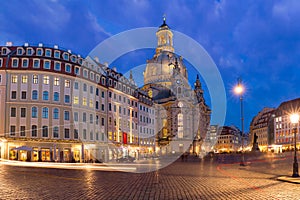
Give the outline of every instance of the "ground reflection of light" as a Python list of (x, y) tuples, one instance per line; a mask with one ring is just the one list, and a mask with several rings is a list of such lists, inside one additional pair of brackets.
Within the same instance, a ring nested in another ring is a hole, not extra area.
[(46, 168), (65, 169), (81, 169), (89, 171), (95, 170), (108, 171), (123, 171), (134, 172), (138, 169), (137, 168), (132, 166), (127, 166), (119, 165), (115, 164), (114, 166), (107, 166), (103, 164), (80, 163), (61, 163), (41, 162), (30, 162), (16, 161), (10, 160), (0, 159), (0, 165), (8, 165), (12, 166), (29, 167)]

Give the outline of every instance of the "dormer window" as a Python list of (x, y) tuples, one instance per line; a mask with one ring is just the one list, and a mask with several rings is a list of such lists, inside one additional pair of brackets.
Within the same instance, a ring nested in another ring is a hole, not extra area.
[(40, 48), (38, 48), (37, 50), (37, 54), (36, 52), (37, 56), (42, 56), (43, 52), (44, 51)]
[(17, 55), (22, 55), (23, 53), (23, 49), (22, 48), (18, 48), (17, 51)]
[(60, 51), (55, 50), (54, 55), (54, 57), (59, 59), (60, 57)]
[(71, 57), (71, 61), (75, 63), (76, 62), (76, 58), (73, 54)]
[(67, 61), (69, 60), (69, 54), (65, 52), (64, 54), (63, 52), (63, 59)]
[(25, 54), (30, 55), (34, 54), (33, 53), (33, 49), (31, 48), (27, 48), (27, 53)]
[(78, 62), (81, 66), (83, 62), (83, 60), (84, 59), (80, 58), (79, 57)]
[(5, 47), (3, 48), (2, 49), (2, 55), (6, 55), (7, 53), (7, 48)]
[(50, 49), (46, 49), (45, 54), (46, 57), (51, 57), (51, 50)]

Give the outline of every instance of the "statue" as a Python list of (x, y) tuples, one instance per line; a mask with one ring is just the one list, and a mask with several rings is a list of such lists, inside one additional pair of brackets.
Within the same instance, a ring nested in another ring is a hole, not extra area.
[(252, 149), (251, 151), (253, 152), (254, 150), (254, 152), (257, 151), (255, 152), (260, 151), (258, 145), (257, 141), (258, 137), (256, 134), (255, 132), (254, 137)]

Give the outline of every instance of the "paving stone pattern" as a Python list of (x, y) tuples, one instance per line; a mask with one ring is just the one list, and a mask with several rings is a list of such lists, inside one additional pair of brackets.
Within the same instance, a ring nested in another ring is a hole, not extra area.
[(240, 154), (235, 155), (221, 155), (201, 160), (194, 158), (190, 158), (185, 162), (178, 160), (171, 165), (158, 171), (147, 173), (136, 173), (114, 172), (83, 170), (74, 170), (31, 168), (8, 166), (0, 165), (0, 199), (106, 199), (111, 200), (140, 199), (219, 199), (229, 200), (236, 199), (293, 199), (297, 200), (300, 199), (300, 185), (278, 181), (275, 179), (281, 175), (288, 175), (292, 169), (292, 160), (290, 156), (280, 157), (273, 157), (261, 156), (253, 157), (246, 155), (246, 167), (239, 166)]

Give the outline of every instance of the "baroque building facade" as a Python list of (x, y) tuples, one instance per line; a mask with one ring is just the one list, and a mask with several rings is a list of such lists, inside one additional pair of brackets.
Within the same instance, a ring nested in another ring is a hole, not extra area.
[(125, 78), (122, 74), (100, 63), (95, 59), (88, 57), (84, 59), (68, 50), (59, 49), (58, 46), (48, 47), (41, 44), (37, 46), (30, 46), (26, 44), (22, 46), (15, 46), (9, 45), (0, 47), (0, 131), (0, 146), (1, 158), (17, 160), (38, 161), (81, 162), (100, 160), (108, 162), (126, 155), (130, 155), (138, 158), (140, 148), (144, 154), (154, 151), (155, 143), (153, 125), (146, 127), (145, 132), (150, 136), (140, 141), (140, 131), (139, 116), (146, 113), (151, 113), (146, 119), (145, 123), (154, 122), (154, 112), (150, 109), (140, 110), (139, 107), (151, 107), (152, 101), (147, 94), (139, 91), (133, 80)]
[(184, 63), (184, 59), (180, 56), (176, 55), (173, 45), (173, 34), (164, 18), (163, 24), (161, 25), (156, 33), (157, 39), (157, 47), (154, 55), (152, 59), (148, 60), (144, 74), (144, 85), (141, 89), (147, 92), (155, 104), (156, 116), (156, 123), (157, 141), (156, 148), (158, 153), (163, 155), (173, 153), (183, 153), (188, 151), (195, 154), (199, 154), (201, 150), (200, 146), (207, 133), (210, 121), (210, 116), (211, 112), (209, 108), (206, 104), (203, 95), (203, 90), (198, 75), (193, 90), (188, 81), (188, 72)]
[(270, 142), (272, 137), (271, 136), (269, 129), (270, 124), (273, 119), (272, 117), (274, 114), (275, 109), (273, 108), (263, 108), (252, 120), (250, 124), (250, 133), (249, 137), (250, 143), (250, 147), (253, 143), (255, 134), (257, 137), (257, 141), (260, 151), (266, 151), (268, 150), (268, 146), (272, 144)]

